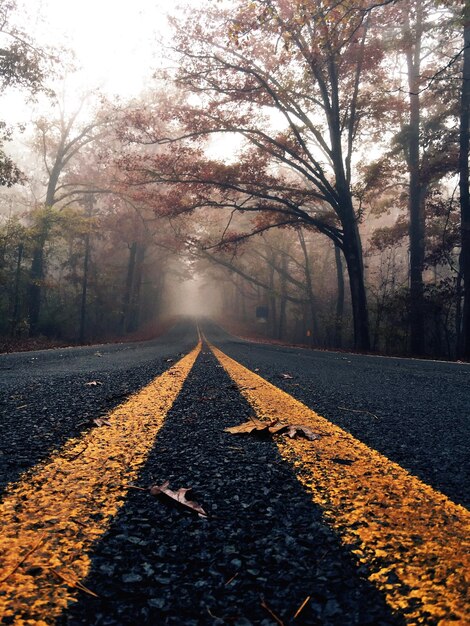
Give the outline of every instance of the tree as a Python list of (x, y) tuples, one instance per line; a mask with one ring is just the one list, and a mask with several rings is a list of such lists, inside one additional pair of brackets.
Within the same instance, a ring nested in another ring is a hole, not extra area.
[[(420, 93), (422, 82), (421, 83), (422, 42), (424, 30), (424, 5), (422, 0), (416, 2), (406, 3), (404, 10), (404, 31), (403, 35), (408, 76), (409, 102), (409, 116), (407, 132), (407, 142), (406, 157), (409, 174), (409, 230), (410, 252), (410, 314), (411, 350), (413, 354), (424, 354), (424, 327), (423, 323), (424, 303), (424, 288), (423, 277), (425, 238), (424, 231), (424, 210), (425, 188), (421, 175), (420, 139), (421, 121)], [(414, 17), (414, 25), (410, 24), (412, 12)]]
[[(342, 250), (347, 266), (353, 311), (355, 346), (366, 351), (369, 346), (369, 330), (361, 242), (358, 225), (361, 216), (355, 204), (352, 186), (356, 144), (365, 122), (375, 111), (375, 82), (381, 78), (382, 49), (371, 26), (373, 19), (372, 5), (360, 1), (352, 8), (348, 2), (257, 0), (250, 2), (239, 0), (227, 9), (206, 9), (178, 26), (175, 45), (180, 66), (176, 80), (182, 88), (197, 95), (197, 101), (161, 112), (168, 123), (173, 116), (187, 131), (180, 134), (173, 125), (173, 132), (162, 136), (161, 129), (145, 121), (145, 112), (132, 120), (143, 142), (180, 142), (180, 150), (174, 148), (168, 159), (160, 158), (141, 166), (149, 181), (191, 184), (194, 198), (187, 208), (206, 205), (260, 213), (272, 225), (305, 223), (326, 235)], [(216, 133), (241, 136), (245, 142), (242, 159), (230, 166), (204, 159), (203, 142)]]
[(460, 267), (463, 283), (464, 301), (462, 319), (462, 356), (470, 361), (470, 208), (469, 175), (470, 122), (470, 3), (465, 0), (463, 11), (464, 36), (462, 81), (460, 109), (459, 171), (460, 204), (461, 210), (461, 244)]
[(109, 121), (107, 114), (94, 116), (89, 120), (81, 121), (80, 116), (86, 100), (85, 97), (70, 117), (61, 108), (59, 118), (50, 122), (43, 118), (37, 121), (37, 146), (41, 153), (47, 176), (47, 184), (44, 203), (46, 210), (39, 214), (39, 221), (36, 226), (36, 235), (30, 273), (29, 298), (29, 325), (31, 337), (38, 334), (41, 303), (42, 285), (44, 278), (44, 249), (51, 229), (52, 208), (63, 206), (75, 199), (83, 192), (83, 186), (70, 183), (61, 182), (61, 178), (70, 170), (70, 166), (84, 148), (93, 142), (97, 141), (106, 131), (106, 127)]
[[(416, 355), (425, 353), (424, 302), (425, 285), (423, 278), (425, 263), (426, 231), (426, 197), (433, 184), (451, 171), (455, 171), (456, 161), (456, 139), (454, 130), (455, 110), (453, 100), (442, 103), (442, 95), (449, 96), (453, 89), (444, 72), (448, 56), (452, 57), (445, 34), (446, 26), (452, 16), (445, 8), (441, 7), (441, 22), (436, 26), (435, 14), (436, 10), (435, 3), (424, 0), (407, 0), (401, 3), (402, 33), (397, 43), (406, 60), (407, 80), (408, 117), (398, 139), (402, 142), (409, 178), (408, 190), (410, 290), (410, 326), (411, 352)], [(439, 85), (436, 81), (438, 75), (442, 81)], [(446, 86), (443, 92), (442, 80)]]
[[(34, 94), (44, 88), (44, 82), (50, 65), (54, 60), (51, 53), (36, 46), (27, 33), (20, 28), (14, 23), (17, 7), (15, 0), (0, 0), (0, 88), (3, 94), (9, 88), (22, 88)], [(4, 121), (0, 121), (0, 185), (9, 187), (23, 179), (22, 174), (20, 170), (10, 157), (6, 155), (2, 148), (4, 143), (11, 138), (11, 132), (7, 125)]]

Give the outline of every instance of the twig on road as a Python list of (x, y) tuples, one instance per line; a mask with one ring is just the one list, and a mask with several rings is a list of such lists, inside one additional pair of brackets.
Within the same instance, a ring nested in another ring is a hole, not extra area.
[(238, 572), (237, 572), (230, 578), (225, 582), (225, 586), (229, 585), (232, 582), (237, 578), (238, 574)]
[(342, 410), (349, 411), (355, 413), (360, 413), (367, 414), (373, 417), (378, 420), (381, 418), (369, 411), (365, 410), (357, 410), (350, 408), (342, 406), (338, 406), (339, 409)]
[(300, 614), (307, 604), (311, 598), (311, 597), (312, 596), (308, 595), (299, 607), (295, 613), (293, 617), (293, 619), (296, 619)]
[(36, 551), (44, 539), (47, 533), (43, 533), (35, 544), (14, 567), (10, 572), (1, 579), (0, 578), (0, 583), (4, 582), (19, 569), (20, 566), (26, 561), (28, 557)]
[(76, 587), (78, 589), (95, 598), (100, 598), (97, 594), (88, 588), (77, 580), (72, 580), (64, 575), (55, 568), (51, 568), (50, 571), (60, 580), (64, 582), (72, 587)]
[(266, 603), (264, 598), (265, 597), (261, 596), (261, 605), (271, 616), (276, 622), (279, 626), (285, 626), (284, 622), (276, 615)]

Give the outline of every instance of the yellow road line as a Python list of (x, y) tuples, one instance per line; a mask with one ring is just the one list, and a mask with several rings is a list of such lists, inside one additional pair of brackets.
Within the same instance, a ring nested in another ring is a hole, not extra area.
[[(468, 590), (470, 514), (466, 509), (456, 504), (377, 452), (317, 414), (298, 401), (211, 346), (216, 357), (261, 419), (279, 419), (287, 422), (308, 424), (312, 429), (326, 435), (316, 442), (299, 439), (276, 438), (279, 451), (296, 469), (298, 479), (310, 492), (313, 501), (322, 507), (325, 519), (338, 533), (342, 541), (369, 570), (368, 578), (385, 594), (387, 602), (393, 609), (403, 611), (409, 624), (440, 624), (469, 623), (470, 608)], [(340, 464), (343, 459), (354, 461), (350, 465)]]
[(69, 441), (46, 461), (24, 475), (20, 481), (9, 488), (0, 506), (0, 619), (14, 616), (16, 626), (30, 625), (40, 626), (53, 623), (70, 601), (77, 595), (80, 583), (88, 574), (90, 567), (90, 558), (87, 553), (94, 542), (101, 537), (124, 502), (130, 481), (134, 480), (152, 448), (156, 435), (200, 352), (201, 342), (192, 351), (167, 371), (131, 397), (108, 415), (109, 424), (94, 429), (80, 437)]

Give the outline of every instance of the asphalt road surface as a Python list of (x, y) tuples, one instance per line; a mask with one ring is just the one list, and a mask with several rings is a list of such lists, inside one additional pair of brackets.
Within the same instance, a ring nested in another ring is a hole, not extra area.
[[(359, 439), (399, 464), (458, 503), (470, 507), (470, 364), (360, 355), (300, 349), (248, 342), (232, 337), (216, 326), (209, 324), (204, 329), (207, 337), (227, 354), (250, 369), (259, 369), (258, 374), (286, 391), (329, 420), (347, 430)], [(283, 373), (292, 375), (292, 379), (282, 378)]]
[[(469, 518), (468, 467), (470, 365), (323, 352), (248, 342), (231, 336), (210, 322), (197, 323), (186, 319), (164, 337), (151, 342), (62, 349), (0, 356), (1, 403), (0, 480), (4, 500), (0, 507), (0, 622), (6, 624), (187, 625), (416, 624), (465, 623), (469, 603), (463, 585)], [(232, 435), (223, 430), (255, 417), (307, 424), (319, 437), (313, 441), (261, 434)], [(193, 488), (188, 497), (203, 507), (206, 516), (147, 489), (168, 482), (170, 489)]]

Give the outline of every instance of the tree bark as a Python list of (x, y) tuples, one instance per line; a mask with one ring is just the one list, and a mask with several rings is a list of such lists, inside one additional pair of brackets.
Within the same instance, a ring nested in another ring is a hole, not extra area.
[(40, 220), (45, 222), (40, 227), (40, 231), (37, 237), (36, 242), (34, 247), (30, 271), (28, 291), (28, 312), (29, 334), (32, 338), (37, 335), (39, 330), (39, 322), (42, 294), (42, 285), (44, 278), (44, 249), (48, 231), (47, 217)]
[(123, 297), (123, 305), (121, 317), (121, 333), (126, 333), (128, 326), (134, 279), (136, 260), (137, 246), (137, 242), (133, 242), (130, 247), (127, 271), (126, 280)]
[(140, 324), (141, 304), (142, 281), (144, 260), (145, 256), (145, 246), (141, 243), (137, 245), (134, 276), (132, 290), (132, 294), (130, 312), (127, 329), (127, 332), (132, 332), (137, 330)]
[(281, 261), (281, 267), (283, 271), (280, 275), (280, 297), (279, 318), (278, 331), (277, 335), (280, 340), (284, 339), (286, 328), (286, 306), (287, 302), (286, 297), (286, 279), (285, 274), (287, 269), (286, 254), (281, 253), (282, 256)]
[(463, 69), (460, 114), (459, 177), (461, 218), (461, 236), (460, 273), (462, 278), (463, 290), (462, 331), (462, 343), (460, 353), (460, 357), (470, 360), (470, 203), (469, 180), (470, 116), (470, 2), (466, 0), (463, 11), (464, 25), (464, 40)]
[(42, 290), (44, 278), (44, 253), (45, 245), (49, 235), (50, 221), (47, 212), (55, 204), (55, 194), (61, 170), (61, 166), (63, 155), (63, 141), (62, 141), (53, 167), (50, 173), (48, 183), (46, 194), (45, 205), (46, 215), (41, 219), (36, 239), (34, 244), (33, 255), (30, 272), (28, 306), (29, 328), (29, 335), (33, 337), (37, 335), (39, 327), (39, 323), (42, 298)]
[(17, 260), (15, 276), (15, 282), (13, 300), (13, 308), (12, 321), (10, 334), (13, 338), (15, 335), (19, 320), (19, 295), (20, 287), (21, 265), (23, 256), (24, 248), (24, 244), (20, 243), (18, 246)]
[(310, 268), (310, 261), (304, 236), (302, 231), (298, 228), (298, 236), (304, 258), (304, 269), (309, 307), (310, 318), (312, 327), (306, 329), (312, 333), (309, 336), (309, 344), (311, 345), (319, 343), (319, 329), (316, 299), (313, 288), (312, 276)]
[[(85, 250), (83, 267), (82, 290), (81, 298), (80, 317), (79, 343), (83, 344), (85, 342), (86, 328), (87, 297), (90, 251), (90, 224), (85, 237)], [(88, 202), (89, 202), (87, 216), (89, 220), (91, 220), (93, 209), (94, 198), (90, 195)]]
[(344, 308), (344, 297), (345, 293), (344, 284), (343, 266), (341, 256), (341, 251), (338, 245), (334, 246), (337, 281), (337, 297), (336, 304), (335, 329), (334, 344), (336, 348), (340, 348), (342, 344), (342, 332)]
[(85, 251), (83, 267), (82, 288), (80, 312), (79, 344), (85, 343), (86, 327), (86, 315), (87, 299), (88, 277), (90, 250), (90, 235), (88, 232), (85, 237)]
[[(424, 291), (423, 274), (425, 250), (424, 190), (421, 179), (420, 164), (420, 126), (421, 122), (420, 93), (421, 44), (423, 28), (422, 17), (422, 8), (419, 0), (416, 4), (416, 19), (414, 41), (409, 42), (406, 52), (409, 93), (409, 118), (407, 154), (407, 159), (409, 175), (409, 254), (410, 290), (409, 313), (410, 335), (410, 347), (412, 354), (420, 355), (424, 353), (425, 345), (424, 322)], [(406, 14), (406, 35), (408, 39), (412, 37), (408, 14)]]
[(277, 318), (276, 301), (274, 279), (274, 273), (275, 271), (273, 265), (269, 265), (268, 268), (269, 274), (268, 278), (268, 282), (269, 290), (268, 288), (269, 309), (268, 326), (270, 330), (270, 337), (276, 337)]
[(364, 278), (364, 272), (361, 241), (356, 219), (343, 220), (343, 252), (347, 266), (350, 285), (354, 332), (354, 348), (363, 351), (370, 351), (369, 326), (367, 300)]

